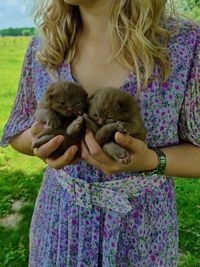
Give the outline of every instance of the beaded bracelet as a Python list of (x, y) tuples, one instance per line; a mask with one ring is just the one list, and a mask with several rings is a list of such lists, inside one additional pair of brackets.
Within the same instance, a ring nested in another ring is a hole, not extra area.
[(157, 148), (153, 148), (149, 147), (151, 149), (156, 152), (158, 159), (158, 164), (157, 168), (151, 171), (141, 172), (145, 175), (155, 175), (153, 174), (159, 175), (163, 175), (166, 167), (167, 162), (166, 158), (166, 154), (165, 156), (164, 152)]

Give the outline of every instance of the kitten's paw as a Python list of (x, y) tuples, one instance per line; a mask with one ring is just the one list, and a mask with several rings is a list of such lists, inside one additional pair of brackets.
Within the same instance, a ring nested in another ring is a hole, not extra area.
[(83, 116), (78, 116), (75, 122), (75, 125), (78, 130), (81, 126), (82, 128), (83, 122)]
[(59, 118), (55, 116), (51, 116), (47, 121), (46, 124), (52, 128), (55, 129), (59, 128), (61, 126), (61, 122)]
[(114, 142), (109, 142), (103, 146), (103, 150), (105, 153), (113, 158), (121, 164), (126, 164), (130, 163), (131, 159), (130, 153), (124, 148), (119, 146), (119, 145)]
[(90, 116), (86, 113), (83, 113), (83, 117), (84, 119), (88, 119), (89, 117)]
[(44, 135), (35, 140), (32, 144), (32, 148), (38, 148), (49, 141), (57, 135), (53, 134), (50, 134), (48, 135)]
[(81, 129), (83, 125), (83, 118), (84, 117), (80, 116), (78, 117), (67, 127), (66, 131), (67, 135), (72, 136), (77, 136), (80, 132)]
[(103, 145), (109, 141), (106, 139), (108, 139), (106, 135), (101, 131), (98, 131), (95, 136), (95, 138), (98, 144), (102, 146)]
[(119, 131), (123, 133), (127, 133), (126, 123), (125, 122), (117, 121), (117, 125), (118, 131)]
[(129, 164), (131, 160), (130, 158), (130, 154), (127, 152), (125, 151), (121, 153), (117, 159), (117, 161), (121, 164)]

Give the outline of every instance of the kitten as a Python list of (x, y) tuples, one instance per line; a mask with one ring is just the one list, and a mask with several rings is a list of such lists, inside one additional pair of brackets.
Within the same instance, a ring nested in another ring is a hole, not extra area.
[(35, 115), (37, 121), (41, 122), (48, 126), (48, 128), (44, 129), (39, 135), (37, 139), (33, 144), (33, 148), (37, 148), (44, 144), (57, 135), (64, 135), (64, 142), (56, 151), (51, 154), (52, 157), (56, 158), (62, 155), (66, 150), (70, 146), (74, 144), (78, 145), (82, 134), (83, 124), (83, 119), (82, 115), (85, 110), (87, 103), (87, 98), (88, 94), (80, 85), (67, 81), (61, 81), (50, 84), (45, 93), (43, 98), (38, 104)]
[(134, 97), (127, 93), (116, 88), (108, 87), (96, 91), (89, 101), (88, 108), (88, 113), (83, 115), (85, 121), (86, 127), (93, 131), (95, 133), (95, 137), (97, 141), (103, 148), (104, 152), (116, 160), (123, 164), (128, 164), (130, 161), (130, 153), (124, 148), (118, 145), (114, 140), (114, 135), (116, 131), (126, 133), (136, 138), (140, 139), (144, 141), (146, 136), (146, 131), (139, 110), (137, 103)]

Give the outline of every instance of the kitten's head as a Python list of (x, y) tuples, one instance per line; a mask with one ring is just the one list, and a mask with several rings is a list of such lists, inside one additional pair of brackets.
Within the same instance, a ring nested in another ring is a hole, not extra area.
[(62, 81), (58, 82), (55, 82), (49, 85), (49, 86), (45, 92), (45, 100), (48, 104), (50, 109), (51, 109), (63, 115), (69, 117), (67, 116), (82, 114), (86, 106), (87, 102), (87, 98), (88, 94), (87, 93), (80, 85), (67, 81)]
[(88, 112), (90, 117), (98, 124), (101, 125), (118, 121), (118, 120), (123, 121), (132, 121), (132, 119), (136, 116), (138, 116), (139, 112), (137, 103), (134, 97), (129, 94), (125, 92), (120, 90), (120, 89), (108, 87), (109, 88), (106, 88), (98, 89), (92, 97), (89, 102)]

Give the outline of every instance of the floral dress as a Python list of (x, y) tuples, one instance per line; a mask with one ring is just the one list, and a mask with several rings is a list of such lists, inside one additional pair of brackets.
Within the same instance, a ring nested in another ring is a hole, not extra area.
[[(136, 172), (123, 172), (113, 175), (105, 176), (102, 171), (81, 160), (75, 165), (66, 167), (61, 170), (56, 170), (47, 166), (35, 205), (30, 231), (30, 248), (29, 267), (36, 267), (152, 267), (173, 267), (177, 265), (178, 251), (177, 217), (173, 181), (172, 177), (153, 175), (143, 176)], [(184, 140), (200, 147), (200, 30), (198, 26), (188, 21), (181, 21), (179, 29), (175, 30), (173, 36), (168, 45), (168, 50), (171, 61), (172, 72), (168, 80), (163, 83), (158, 79), (150, 80), (139, 96), (140, 107), (147, 131), (146, 143), (153, 147), (163, 147), (178, 144)], [(27, 50), (22, 70), (18, 93), (9, 119), (5, 127), (1, 143), (2, 147), (8, 145), (10, 138), (31, 126), (35, 119), (34, 114), (37, 104), (51, 80), (46, 67), (37, 62), (36, 55), (40, 40), (37, 36), (31, 42)], [(135, 75), (131, 72), (129, 76), (120, 89), (136, 96), (137, 84)], [(70, 69), (70, 65), (65, 62), (58, 67), (58, 74), (61, 79), (74, 81)], [(178, 22), (173, 20), (166, 26), (170, 29), (175, 29)], [(159, 72), (159, 67), (155, 66), (153, 76)]]

